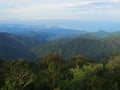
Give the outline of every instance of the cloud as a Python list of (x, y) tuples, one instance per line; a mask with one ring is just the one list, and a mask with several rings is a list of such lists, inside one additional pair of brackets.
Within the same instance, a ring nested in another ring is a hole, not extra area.
[[(28, 20), (31, 19), (35, 20), (40, 19), (72, 19), (89, 20), (93, 19), (96, 20), (101, 20), (103, 18), (107, 20), (111, 19), (114, 20), (120, 20), (119, 16), (117, 15), (120, 15), (120, 0), (0, 0), (0, 13), (3, 13), (0, 15), (0, 19), (11, 19), (9, 20), (18, 19), (22, 20), (21, 19), (25, 20), (28, 19)], [(108, 16), (107, 18), (107, 14)]]
[(0, 0), (0, 4), (15, 5), (61, 5), (65, 6), (63, 5), (70, 6), (82, 5), (94, 3), (99, 2), (97, 3), (102, 2), (106, 2), (110, 3), (108, 2), (115, 3), (119, 3), (120, 1), (120, 0)]

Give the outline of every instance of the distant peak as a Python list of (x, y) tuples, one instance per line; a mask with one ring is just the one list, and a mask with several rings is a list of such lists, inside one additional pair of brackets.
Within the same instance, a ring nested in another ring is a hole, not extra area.
[(97, 31), (102, 33), (103, 32), (107, 32), (104, 30), (101, 30)]

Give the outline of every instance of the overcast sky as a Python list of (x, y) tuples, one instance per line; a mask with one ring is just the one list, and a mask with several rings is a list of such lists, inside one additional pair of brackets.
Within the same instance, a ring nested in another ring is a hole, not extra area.
[(70, 20), (87, 21), (91, 21), (108, 22), (120, 22), (120, 0), (0, 0), (0, 21), (7, 20)]
[(65, 19), (90, 20), (94, 20), (99, 21), (103, 20), (108, 21), (120, 21), (120, 0), (0, 0), (0, 20), (39, 20), (43, 19), (41, 20), (55, 19), (53, 20)]

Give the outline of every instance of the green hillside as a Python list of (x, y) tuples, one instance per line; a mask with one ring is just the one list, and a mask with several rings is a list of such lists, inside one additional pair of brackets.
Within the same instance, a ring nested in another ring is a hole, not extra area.
[(82, 55), (90, 59), (100, 59), (104, 56), (105, 56), (109, 53), (113, 52), (114, 53), (119, 53), (120, 51), (120, 41), (117, 40), (117, 41), (113, 39), (111, 40), (110, 38), (102, 39), (92, 36), (88, 36), (88, 34), (86, 37), (81, 36), (77, 38), (68, 40), (61, 42), (63, 41), (55, 41), (44, 45), (36, 48), (34, 48), (35, 56), (36, 54), (38, 58), (40, 58), (45, 55), (51, 53), (57, 53), (61, 55), (66, 59), (68, 59), (74, 56), (75, 55)]
[(35, 38), (23, 37), (12, 34), (6, 33), (0, 33), (0, 58), (5, 59), (9, 59), (24, 58), (28, 58), (35, 57), (33, 53), (31, 51), (30, 53), (30, 48), (31, 48), (37, 45), (41, 45), (39, 44), (45, 42), (41, 40), (41, 41), (36, 40)]

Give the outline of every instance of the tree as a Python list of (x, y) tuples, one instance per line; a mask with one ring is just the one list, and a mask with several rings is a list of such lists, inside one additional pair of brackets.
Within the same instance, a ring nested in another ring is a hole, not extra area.
[(119, 72), (120, 74), (120, 56), (119, 56), (115, 57), (115, 58), (110, 60), (106, 66), (106, 70), (107, 69), (112, 72), (115, 73), (115, 72)]
[(63, 61), (60, 55), (58, 54), (50, 54), (46, 55), (43, 59), (42, 62), (46, 63), (48, 65), (52, 62), (56, 63), (60, 63), (59, 64), (63, 62)]
[[(106, 80), (106, 82), (103, 82), (105, 83), (103, 84), (107, 86), (104, 86), (106, 89), (115, 90), (120, 90), (120, 56), (117, 56), (113, 58), (108, 61), (108, 64), (107, 62), (105, 69), (106, 67), (106, 71), (104, 76)], [(108, 84), (106, 84), (106, 83), (107, 83)]]
[[(52, 90), (56, 89), (58, 86), (58, 82), (59, 82), (61, 77), (61, 73), (59, 72), (61, 72), (61, 68), (63, 63), (63, 61), (61, 57), (62, 56), (60, 56), (57, 54), (50, 54), (46, 55), (40, 63), (41, 64), (45, 65), (45, 68), (41, 67), (43, 68), (40, 72), (39, 77), (40, 83), (38, 84), (42, 85), (45, 84), (43, 85), (51, 89)], [(43, 78), (44, 78), (44, 81), (40, 79)], [(41, 86), (40, 88), (44, 89), (42, 88), (45, 88)]]
[(83, 65), (83, 67), (81, 68), (77, 67), (73, 69), (69, 69), (72, 71), (74, 77), (73, 78), (68, 84), (65, 88), (65, 90), (87, 90), (88, 85), (87, 85), (86, 81), (87, 83), (89, 77), (90, 78), (92, 76), (97, 74), (97, 72), (101, 71), (103, 69), (103, 65), (101, 64), (91, 64), (89, 65)]
[(2, 88), (2, 90), (28, 90), (26, 89), (30, 90), (27, 88), (29, 85), (32, 87), (30, 88), (35, 87), (33, 86), (35, 85), (31, 86), (34, 82), (35, 78), (35, 76), (30, 69), (30, 67), (27, 61), (25, 60), (18, 60), (20, 61), (15, 61), (7, 62), (5, 63), (6, 67), (6, 69), (9, 68), (8, 71), (5, 72), (6, 75), (5, 80), (5, 84)]

